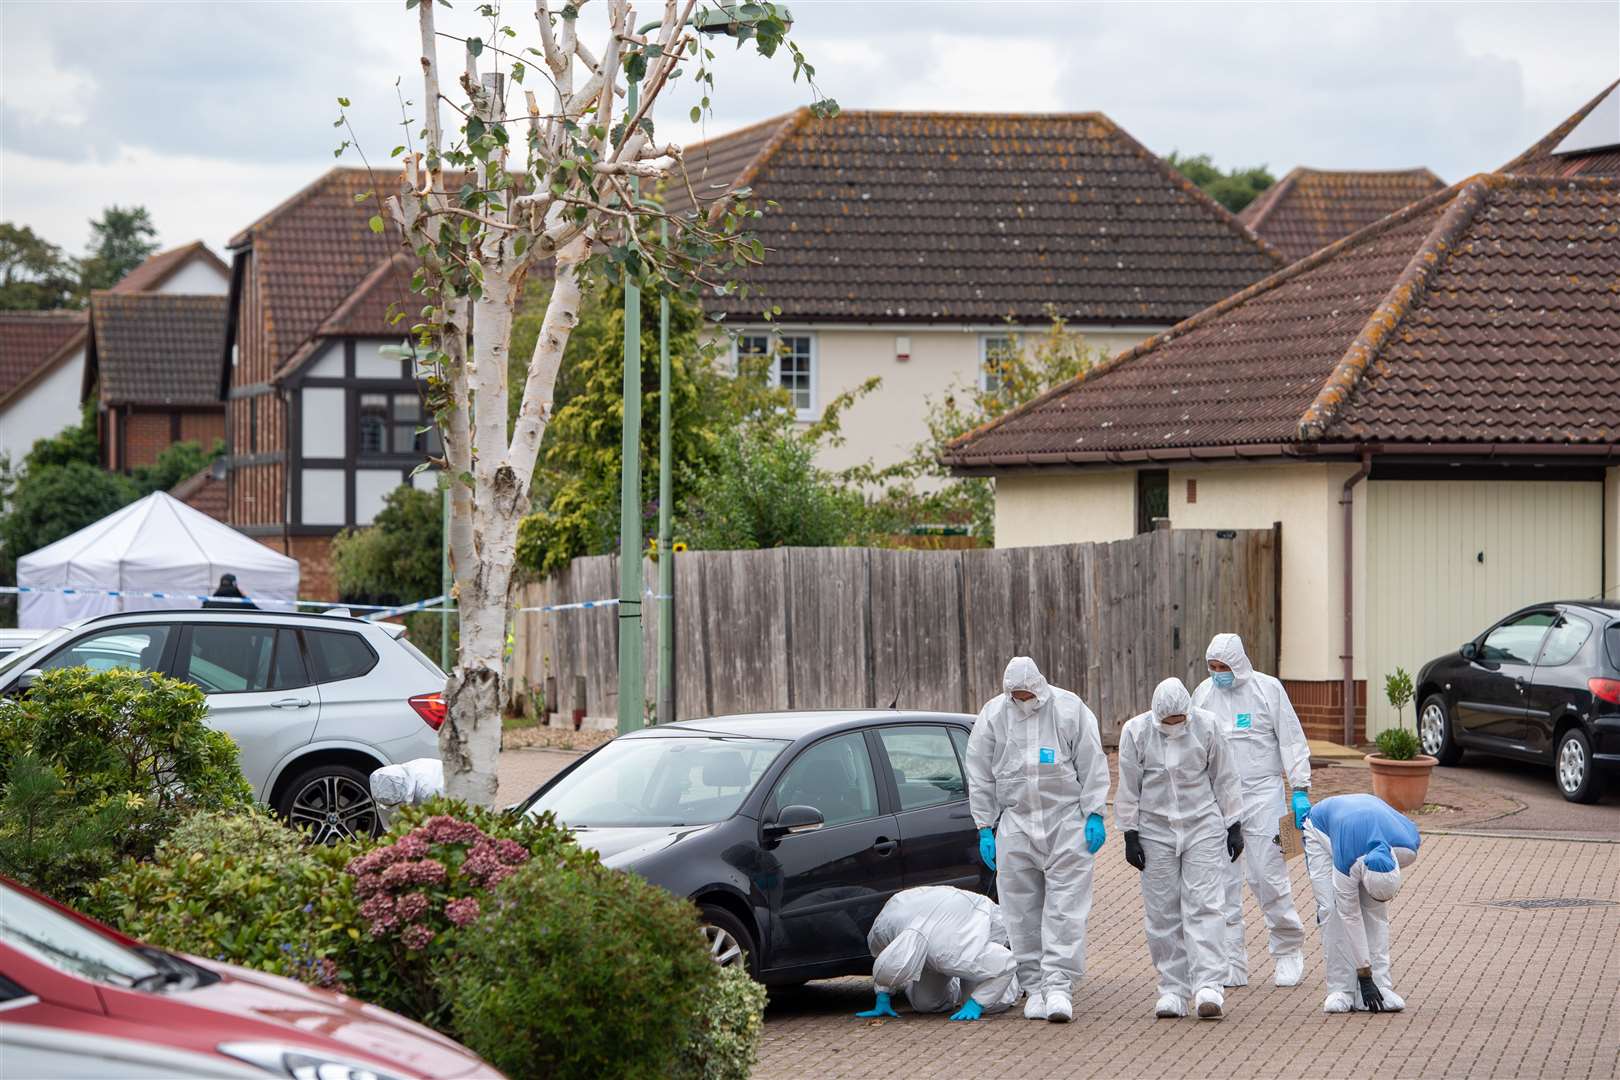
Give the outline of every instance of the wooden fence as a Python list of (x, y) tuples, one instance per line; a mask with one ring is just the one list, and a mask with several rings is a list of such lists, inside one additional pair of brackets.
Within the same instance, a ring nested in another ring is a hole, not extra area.
[[(1238, 631), (1258, 667), (1275, 671), (1279, 634), (1280, 526), (1271, 530), (1162, 530), (1117, 542), (990, 550), (943, 551), (831, 548), (681, 553), (675, 557), (676, 713), (682, 719), (747, 711), (829, 707), (888, 707), (973, 712), (999, 691), (1006, 661), (1015, 654), (1031, 655), (1051, 682), (1080, 693), (1100, 719), (1106, 738), (1148, 705), (1153, 685), (1174, 674), (1193, 686), (1204, 677), (1204, 648), (1214, 632)], [(577, 676), (583, 676), (588, 715), (605, 718), (617, 714), (617, 608), (518, 613), (508, 674), (517, 700), (533, 704), (536, 690), (552, 687), (551, 710), (568, 713)], [(588, 557), (520, 593), (525, 608), (613, 597), (617, 592), (617, 557)], [(649, 713), (655, 696), (658, 604), (643, 604), (646, 681), (642, 699)], [(643, 580), (656, 584), (655, 567), (647, 562)]]

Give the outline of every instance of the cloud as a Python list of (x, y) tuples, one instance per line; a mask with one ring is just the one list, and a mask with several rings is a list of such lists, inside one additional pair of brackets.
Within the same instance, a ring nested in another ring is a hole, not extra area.
[[(816, 67), (818, 84), (847, 108), (1106, 112), (1156, 152), (1208, 152), (1224, 165), (1268, 163), (1277, 173), (1301, 163), (1328, 168), (1429, 166), (1450, 180), (1507, 160), (1615, 77), (1620, 5), (1583, 3), (1147, 4), (794, 0), (795, 35)], [(378, 164), (401, 139), (395, 79), (407, 97), (416, 97), (416, 24), (399, 3), (45, 3), (4, 0), (0, 54), (0, 213), (79, 251), (90, 219), (110, 202), (147, 204), (157, 215), (165, 244), (203, 237), (216, 245), (334, 163), (336, 97), (348, 96), (360, 146)], [(695, 94), (683, 87), (659, 104), (659, 136), (690, 143), (790, 110), (809, 100), (781, 56), (770, 62), (717, 39), (715, 109), (700, 125), (686, 119)], [(486, 34), (470, 1), (441, 16), (450, 32)], [(532, 45), (527, 5), (508, 5), (508, 22)]]

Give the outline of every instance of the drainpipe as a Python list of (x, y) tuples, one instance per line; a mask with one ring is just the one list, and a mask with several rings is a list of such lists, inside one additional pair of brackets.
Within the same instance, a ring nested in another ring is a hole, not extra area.
[(1354, 746), (1354, 711), (1355, 695), (1353, 669), (1353, 606), (1354, 602), (1353, 527), (1354, 487), (1369, 475), (1371, 467), (1371, 452), (1363, 449), (1360, 468), (1344, 482), (1339, 503), (1342, 509), (1343, 547), (1343, 648), (1341, 658), (1343, 666), (1343, 710), (1344, 742), (1346, 746)]

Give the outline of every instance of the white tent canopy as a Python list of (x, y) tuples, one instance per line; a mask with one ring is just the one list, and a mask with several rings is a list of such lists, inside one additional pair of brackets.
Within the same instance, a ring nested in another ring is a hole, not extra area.
[(76, 619), (113, 612), (201, 607), (201, 601), (106, 596), (103, 591), (164, 592), (205, 595), (213, 592), (223, 573), (235, 574), (239, 589), (250, 598), (291, 600), (297, 597), (300, 564), (162, 492), (156, 492), (54, 543), (18, 559), (17, 584), (27, 587), (88, 590), (83, 593), (40, 592), (20, 594), (18, 625), (23, 628), (53, 628)]

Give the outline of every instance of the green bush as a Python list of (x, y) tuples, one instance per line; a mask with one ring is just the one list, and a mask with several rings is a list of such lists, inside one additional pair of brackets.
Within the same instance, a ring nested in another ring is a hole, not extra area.
[[(0, 701), (0, 787), (19, 798), (13, 775), (20, 763), (34, 761), (48, 768), (59, 782), (50, 797), (57, 826), (73, 834), (75, 815), (92, 819), (108, 814), (108, 806), (117, 806), (118, 824), (112, 856), (146, 858), (189, 815), (198, 811), (239, 809), (252, 805), (251, 792), (239, 769), (236, 746), (228, 736), (205, 726), (206, 702), (202, 692), (190, 684), (148, 673), (120, 670), (101, 672), (72, 668), (44, 672), (25, 696)], [(90, 877), (67, 880), (56, 874), (55, 889), (65, 899), (77, 898), (93, 883)], [(24, 767), (21, 787), (35, 806), (42, 805), (41, 777)], [(6, 835), (15, 837), (15, 827), (8, 822)]]
[(765, 988), (751, 979), (741, 966), (720, 969), (718, 978), (708, 981), (699, 1004), (699, 1025), (689, 1033), (674, 1073), (677, 1080), (747, 1080), (756, 1062), (767, 995)]
[(673, 1074), (691, 1040), (701, 1034), (703, 1010), (718, 974), (704, 947), (695, 907), (634, 875), (610, 871), (592, 858), (557, 862), (535, 858), (500, 885), (479, 920), (460, 934), (454, 967), (441, 972), (440, 989), (450, 1006), (454, 1031), (465, 1043), (511, 1077), (664, 1077)]
[(68, 900), (78, 899), (86, 883), (95, 881), (116, 864), (119, 857), (119, 837), (135, 814), (126, 799), (110, 799), (87, 809), (72, 801), (61, 773), (41, 761), (37, 755), (25, 751), (10, 762), (6, 782), (0, 792), (0, 872), (41, 892)]
[(1404, 728), (1394, 728), (1380, 732), (1375, 740), (1379, 753), (1385, 758), (1391, 760), (1412, 760), (1420, 750), (1420, 743), (1416, 734)]
[(87, 912), (150, 944), (330, 987), (343, 986), (341, 965), (351, 941), (329, 915), (326, 899), (339, 884), (340, 868), (322, 857), (326, 848), (306, 846), (300, 836), (262, 810), (229, 813), (200, 813), (183, 822), (158, 848), (150, 862), (129, 861), (91, 887)]

